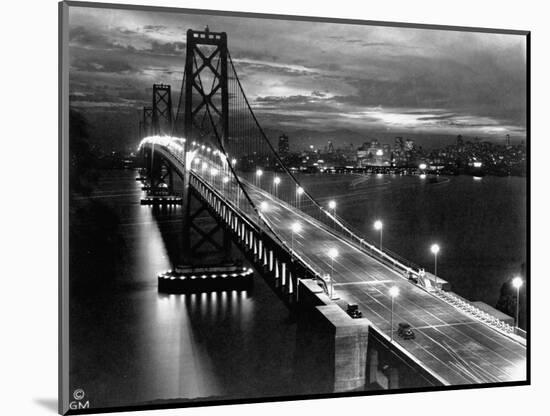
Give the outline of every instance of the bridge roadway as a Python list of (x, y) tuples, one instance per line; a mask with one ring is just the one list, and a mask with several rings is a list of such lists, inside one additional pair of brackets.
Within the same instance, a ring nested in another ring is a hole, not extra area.
[(424, 365), (452, 385), (526, 380), (526, 347), (467, 315), (430, 293), (410, 282), (397, 272), (360, 250), (352, 244), (334, 235), (326, 226), (252, 185), (247, 185), (247, 192), (257, 207), (263, 201), (267, 201), (269, 205), (264, 215), (278, 234), (290, 247), (292, 238), (291, 223), (298, 221), (302, 227), (301, 231), (294, 234), (293, 249), (322, 271), (330, 273), (329, 249), (336, 248), (340, 254), (334, 261), (334, 294), (341, 299), (337, 303), (345, 309), (346, 303), (357, 303), (365, 316), (384, 333), (390, 335), (391, 299), (388, 293), (391, 286), (399, 287), (399, 295), (394, 301), (394, 332), (398, 322), (410, 323), (416, 334), (415, 340), (403, 340), (394, 335), (394, 341), (398, 343)]
[[(340, 254), (334, 261), (334, 289), (338, 304), (345, 309), (346, 303), (357, 303), (365, 316), (381, 331), (390, 336), (391, 299), (388, 293), (391, 286), (399, 287), (399, 295), (394, 302), (394, 332), (398, 322), (408, 322), (414, 329), (417, 337), (413, 340), (403, 340), (394, 335), (394, 341), (406, 350), (426, 368), (450, 385), (521, 381), (526, 380), (526, 346), (502, 334), (405, 279), (401, 274), (380, 262), (350, 243), (331, 232), (326, 226), (300, 211), (253, 185), (246, 183), (245, 187), (249, 196), (257, 207), (265, 200), (269, 208), (262, 213), (277, 234), (290, 246), (292, 237), (291, 224), (299, 221), (303, 229), (294, 234), (293, 249), (320, 272), (329, 273), (331, 268), (328, 250), (335, 247)], [(225, 195), (230, 200), (234, 200), (236, 195)]]

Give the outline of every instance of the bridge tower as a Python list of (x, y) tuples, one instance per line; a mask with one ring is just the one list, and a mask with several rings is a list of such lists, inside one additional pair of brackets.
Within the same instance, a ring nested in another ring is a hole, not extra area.
[[(229, 116), (228, 99), (228, 60), (227, 37), (225, 32), (212, 32), (206, 27), (204, 31), (196, 31), (189, 29), (187, 33), (187, 42), (184, 84), (182, 89), (184, 108), (183, 112), (184, 118), (183, 132), (188, 144), (193, 140), (210, 141), (213, 148), (219, 148), (220, 142), (224, 145), (228, 137)], [(204, 223), (196, 222), (201, 213), (206, 212), (206, 204), (198, 198), (191, 198), (195, 195), (188, 188), (188, 177), (184, 181), (184, 246), (183, 253), (185, 262), (193, 264), (198, 257), (197, 249), (206, 244), (217, 249), (219, 260), (228, 261), (231, 256), (231, 237), (229, 231), (213, 222), (210, 229), (204, 229)], [(193, 245), (191, 234), (197, 235)], [(217, 235), (221, 238), (217, 241), (213, 238)]]
[(173, 123), (171, 89), (170, 85), (162, 84), (154, 84), (153, 87), (152, 120), (152, 134), (157, 135), (170, 135), (172, 132)]
[(211, 31), (207, 28), (203, 31), (196, 31), (189, 29), (187, 33), (187, 44), (185, 70), (185, 79), (184, 92), (185, 96), (184, 135), (189, 140), (194, 140), (208, 135), (216, 148), (220, 145), (215, 142), (216, 137), (220, 139), (223, 146), (228, 137), (229, 116), (228, 112), (227, 37), (225, 32), (216, 33)]

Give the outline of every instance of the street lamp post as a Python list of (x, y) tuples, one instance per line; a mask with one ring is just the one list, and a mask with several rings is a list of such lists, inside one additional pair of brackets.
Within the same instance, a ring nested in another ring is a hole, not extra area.
[(218, 173), (218, 170), (215, 168), (211, 168), (210, 172), (211, 176), (211, 180), (212, 180), (214, 186), (216, 186), (216, 177)]
[(399, 289), (397, 286), (393, 286), (389, 289), (389, 293), (391, 298), (391, 311), (390, 328), (390, 332), (391, 342), (393, 342), (393, 318), (394, 304), (394, 300), (399, 294)]
[(328, 203), (328, 206), (331, 211), (332, 209), (332, 213), (334, 222), (334, 228), (336, 228), (336, 217), (335, 215), (336, 203), (334, 200), (330, 200)]
[(278, 186), (280, 183), (281, 180), (277, 175), (274, 179), (273, 184), (274, 182), (274, 193), (277, 198), (278, 196)]
[(378, 230), (380, 234), (380, 239), (379, 237), (380, 243), (380, 249), (382, 252), (382, 248), (383, 230), (383, 224), (381, 220), (377, 220), (374, 222), (374, 226), (375, 230)]
[(440, 248), (438, 244), (432, 244), (431, 248), (430, 249), (431, 251), (434, 255), (434, 268), (435, 284), (436, 290), (437, 288), (437, 257), (440, 250)]
[(256, 173), (257, 181), (258, 186), (261, 187), (261, 177), (263, 174), (263, 173), (262, 169), (257, 169)]
[(298, 209), (300, 209), (301, 201), (301, 196), (304, 192), (304, 189), (300, 186), (296, 188), (297, 200), (297, 205)]
[(339, 254), (337, 249), (335, 248), (331, 248), (328, 253), (329, 256), (331, 261), (331, 265), (330, 284), (330, 298), (334, 300), (333, 291), (333, 287), (334, 277), (333, 279), (334, 271), (334, 260), (338, 255)]
[(516, 309), (515, 320), (515, 324), (516, 330), (519, 326), (519, 291), (522, 285), (523, 285), (523, 281), (521, 277), (517, 276), (513, 278), (512, 283), (513, 287), (516, 288)]

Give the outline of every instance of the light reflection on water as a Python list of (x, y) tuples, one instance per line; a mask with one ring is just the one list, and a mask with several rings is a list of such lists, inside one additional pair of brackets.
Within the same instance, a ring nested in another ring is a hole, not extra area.
[[(106, 277), (112, 284), (105, 290), (72, 299), (71, 331), (72, 335), (71, 388), (85, 388), (93, 407), (126, 405), (158, 400), (221, 396), (244, 397), (248, 395), (275, 394), (278, 390), (277, 384), (271, 393), (261, 378), (280, 380), (287, 374), (260, 359), (263, 340), (271, 338), (272, 348), (291, 351), (285, 358), (285, 367), (291, 368), (295, 341), (293, 337), (278, 337), (277, 331), (268, 325), (263, 329), (260, 321), (264, 318), (255, 316), (254, 302), (265, 303), (264, 309), (276, 325), (289, 327), (284, 321), (289, 312), (269, 290), (256, 284), (255, 295), (235, 291), (209, 294), (173, 295), (159, 294), (157, 288), (157, 274), (171, 268), (170, 253), (177, 252), (181, 237), (181, 207), (161, 210), (139, 204), (140, 184), (135, 181), (133, 172), (109, 172), (107, 178), (98, 184), (101, 190), (91, 196), (102, 194), (101, 202), (119, 217), (118, 232), (122, 240), (122, 252), (111, 277)], [(79, 270), (73, 269), (71, 278), (76, 287), (79, 277)], [(94, 233), (98, 224), (90, 224), (89, 232)], [(248, 374), (242, 380), (239, 373)], [(109, 192), (113, 197), (103, 197)]]

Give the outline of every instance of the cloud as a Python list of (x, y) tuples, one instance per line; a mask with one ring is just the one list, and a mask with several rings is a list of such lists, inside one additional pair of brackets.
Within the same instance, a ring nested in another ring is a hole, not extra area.
[(188, 28), (202, 29), (207, 25), (214, 31), (227, 31), (230, 52), (247, 97), (263, 122), (273, 127), (298, 128), (335, 126), (363, 131), (371, 128), (434, 132), (474, 131), (498, 133), (500, 129), (524, 133), (526, 122), (526, 41), (520, 36), (400, 28), (243, 18), (84, 8), (75, 8), (70, 17), (71, 103), (93, 111), (121, 109), (133, 104), (138, 107), (150, 102), (152, 84), (158, 82), (171, 84), (175, 95), (180, 90), (186, 50), (185, 33)]
[(282, 75), (298, 76), (311, 75), (318, 72), (317, 70), (300, 65), (288, 63), (282, 63), (270, 61), (263, 61), (237, 58), (232, 60), (238, 71), (245, 71), (260, 72), (266, 74), (272, 73)]
[(82, 26), (78, 26), (74, 27), (71, 27), (69, 31), (69, 45), (80, 45), (88, 48), (107, 49), (112, 49), (115, 45), (110, 41), (108, 37), (101, 33), (90, 30)]
[(150, 52), (154, 54), (167, 55), (176, 55), (181, 56), (185, 53), (186, 49), (186, 42), (166, 42), (166, 43), (155, 41), (151, 42)]
[(98, 62), (90, 60), (79, 60), (77, 59), (71, 62), (71, 69), (78, 71), (94, 72), (113, 73), (135, 73), (140, 72), (135, 68), (134, 68), (125, 61), (114, 58), (108, 59), (103, 59)]
[(167, 29), (167, 26), (163, 25), (147, 25), (143, 26), (143, 31), (146, 32), (160, 32)]

